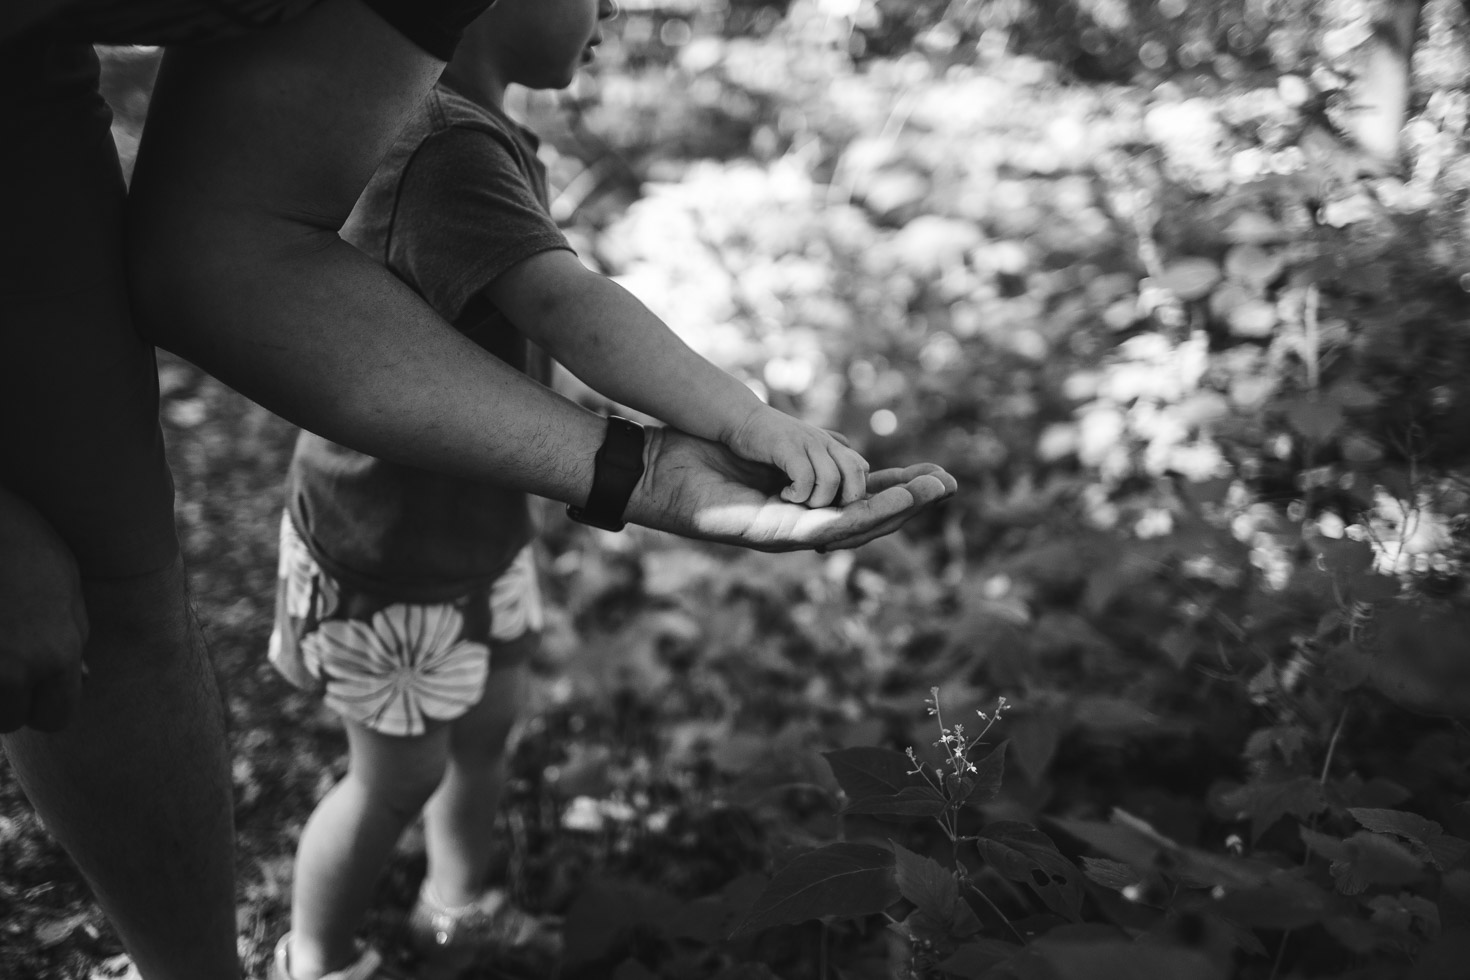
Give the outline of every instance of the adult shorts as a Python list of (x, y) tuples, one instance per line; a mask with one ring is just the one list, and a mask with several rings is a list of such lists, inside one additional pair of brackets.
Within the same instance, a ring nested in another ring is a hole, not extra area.
[(0, 439), (0, 483), (36, 506), (70, 546), (86, 579), (115, 579), (155, 571), (170, 565), (179, 553), (173, 520), (173, 490), (158, 420), (158, 385), (153, 347), (142, 339), (130, 314), (123, 251), (124, 183), (110, 131), (111, 113), (98, 90), (99, 63), (90, 45), (28, 37), (0, 43), (0, 119), (5, 124), (0, 156)]

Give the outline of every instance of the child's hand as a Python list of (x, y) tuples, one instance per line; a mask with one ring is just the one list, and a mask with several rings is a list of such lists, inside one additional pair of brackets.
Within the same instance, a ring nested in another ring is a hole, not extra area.
[(847, 446), (844, 437), (816, 427), (763, 404), (751, 412), (727, 440), (729, 448), (745, 459), (774, 466), (782, 471), (791, 482), (779, 494), (783, 500), (816, 508), (834, 504), (845, 505), (864, 499), (867, 495), (868, 462)]

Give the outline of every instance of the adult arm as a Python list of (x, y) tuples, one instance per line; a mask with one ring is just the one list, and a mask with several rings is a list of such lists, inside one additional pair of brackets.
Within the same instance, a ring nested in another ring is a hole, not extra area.
[(11, 732), (27, 724), (43, 731), (54, 731), (67, 724), (80, 694), (83, 648), (89, 631), (77, 566), (69, 549), (42, 516), (23, 499), (0, 485), (0, 619), (0, 732)]
[[(364, 452), (443, 472), (499, 483), (566, 502), (585, 503), (604, 427), (602, 419), (536, 384), (455, 332), (406, 286), (336, 235), (408, 113), (422, 100), (443, 64), (415, 48), (356, 0), (326, 0), (293, 22), (256, 36), (168, 52), (161, 70), (130, 196), (129, 240), (138, 320), (161, 346), (175, 350), (291, 421)], [(650, 439), (648, 471), (627, 511), (631, 520), (662, 529), (767, 548), (837, 546), (894, 520), (884, 507), (849, 508), (841, 519), (800, 522), (780, 509), (751, 509), (753, 491), (738, 471), (714, 465), (715, 453), (689, 451), (687, 437)], [(926, 485), (883, 502), (909, 514), (929, 500)]]
[(356, 0), (325, 0), (289, 24), (256, 35), (169, 50), (160, 73), (129, 199), (129, 240), (138, 323), (163, 347), (177, 351), (266, 406), (308, 429), (378, 456), (470, 477), (490, 479), (563, 500), (585, 495), (603, 425), (597, 417), (539, 387), (451, 329), (411, 290), (336, 234), (406, 117), (423, 98), (442, 67)]

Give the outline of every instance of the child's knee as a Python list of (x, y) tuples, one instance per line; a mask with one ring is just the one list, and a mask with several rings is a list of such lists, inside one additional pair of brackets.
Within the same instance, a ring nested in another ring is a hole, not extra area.
[(351, 750), (349, 777), (357, 782), (371, 803), (406, 821), (414, 817), (438, 788), (446, 770), (448, 759), (447, 733), (441, 728), (417, 737), (388, 736), (351, 724), (348, 729)]
[(417, 816), (438, 787), (443, 778), (445, 767), (441, 764), (415, 772), (399, 773), (391, 779), (358, 777), (369, 800), (404, 823), (409, 822)]

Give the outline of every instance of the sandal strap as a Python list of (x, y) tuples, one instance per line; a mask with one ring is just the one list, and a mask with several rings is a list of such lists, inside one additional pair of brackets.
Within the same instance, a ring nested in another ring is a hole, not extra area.
[[(472, 903), (457, 907), (446, 907), (421, 894), (414, 919), (422, 922), (429, 941), (440, 947), (472, 945), (490, 945), (512, 948), (524, 945), (532, 939), (540, 929), (540, 922), (533, 916), (515, 907), (503, 891), (491, 890)], [(500, 899), (488, 908), (494, 898)]]
[[(347, 967), (324, 975), (320, 980), (408, 980), (403, 974), (386, 966), (379, 951), (369, 945), (360, 945), (359, 957)], [(290, 934), (286, 933), (278, 942), (274, 962), (274, 980), (292, 980), (293, 975), (290, 971)]]

